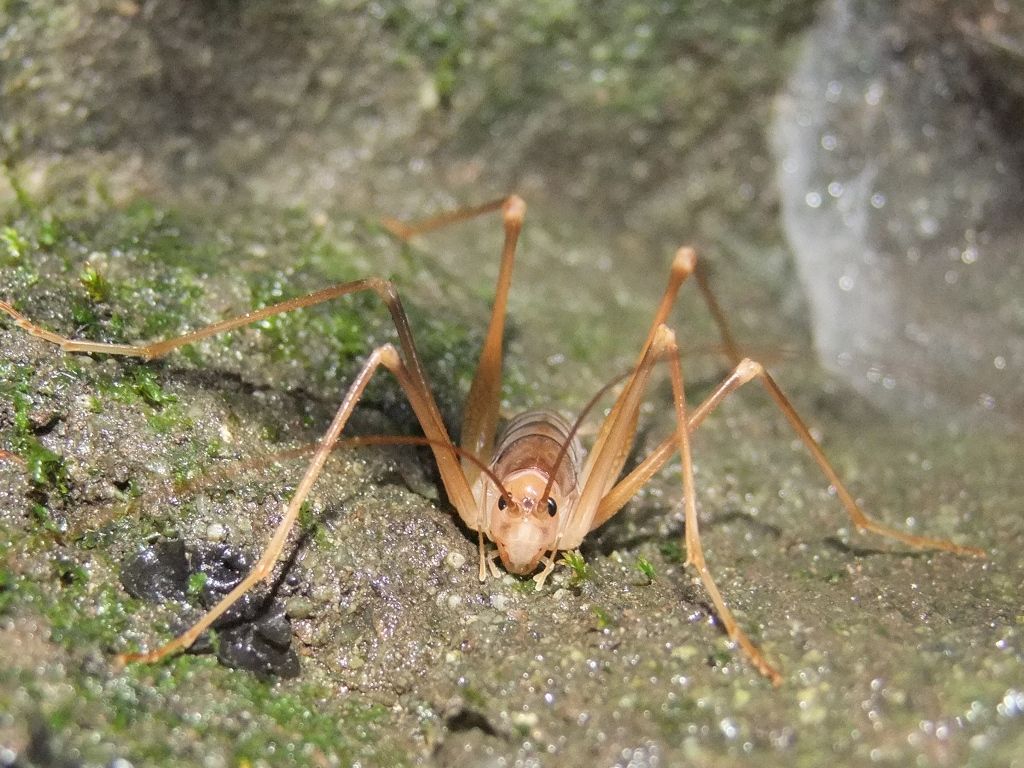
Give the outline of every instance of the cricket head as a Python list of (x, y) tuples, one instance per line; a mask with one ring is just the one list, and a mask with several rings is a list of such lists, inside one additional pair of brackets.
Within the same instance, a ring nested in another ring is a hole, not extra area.
[(496, 544), (501, 562), (508, 572), (518, 575), (527, 575), (534, 571), (545, 554), (555, 548), (564, 499), (557, 483), (553, 483), (546, 498), (541, 498), (549, 480), (549, 474), (537, 468), (518, 470), (502, 479), (506, 495), (499, 494), (493, 501), (490, 517), (489, 536)]

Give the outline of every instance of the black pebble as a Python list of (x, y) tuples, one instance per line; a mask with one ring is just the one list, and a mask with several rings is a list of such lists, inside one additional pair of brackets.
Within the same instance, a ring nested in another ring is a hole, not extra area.
[[(133, 596), (153, 602), (187, 599), (190, 576), (195, 573), (205, 573), (206, 579), (198, 595), (199, 602), (204, 610), (211, 608), (242, 580), (252, 567), (254, 560), (245, 553), (224, 544), (187, 545), (182, 539), (158, 541), (142, 550), (124, 566), (121, 576), (122, 585)], [(295, 574), (289, 574), (278, 595), (269, 593), (264, 585), (249, 591), (213, 624), (218, 633), (216, 648), (219, 661), (227, 666), (250, 671), (262, 677), (296, 677), (300, 672), (299, 658), (291, 646), (292, 632), (281, 596), (296, 593), (301, 582)], [(189, 653), (209, 653), (215, 648), (208, 633), (204, 633), (189, 649)], [(181, 617), (177, 631), (185, 630), (199, 616), (190, 608)]]
[(153, 602), (162, 602), (172, 599), (181, 599), (185, 597), (190, 572), (185, 543), (179, 539), (161, 540), (139, 552), (122, 570), (121, 581), (127, 592), (134, 597)]

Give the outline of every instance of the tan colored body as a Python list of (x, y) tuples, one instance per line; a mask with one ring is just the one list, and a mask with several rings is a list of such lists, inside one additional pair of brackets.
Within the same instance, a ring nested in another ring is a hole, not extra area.
[[(738, 626), (718, 590), (704, 559), (698, 528), (690, 436), (726, 397), (751, 380), (759, 380), (827, 479), (855, 525), (913, 546), (981, 556), (982, 551), (945, 540), (916, 536), (887, 527), (864, 514), (781, 389), (760, 364), (742, 357), (704, 276), (696, 268), (696, 252), (681, 247), (672, 262), (668, 282), (634, 366), (603, 421), (588, 455), (582, 451), (571, 424), (552, 412), (529, 412), (512, 419), (499, 436), (498, 431), (505, 312), (516, 245), (525, 212), (523, 200), (513, 196), (474, 208), (457, 211), (412, 225), (387, 220), (384, 225), (403, 239), (485, 213), (502, 210), (505, 238), (490, 324), (465, 409), (460, 445), (453, 445), (433, 397), (395, 286), (388, 280), (372, 277), (331, 287), (201, 328), (185, 335), (146, 345), (108, 344), (67, 338), (38, 326), (3, 300), (0, 307), (22, 329), (67, 351), (158, 358), (184, 345), (283, 313), (362, 291), (374, 291), (387, 307), (396, 328), (398, 347), (387, 343), (373, 350), (346, 392), (264, 552), (245, 579), (182, 635), (149, 653), (120, 655), (120, 662), (155, 661), (190, 645), (246, 592), (271, 574), (313, 485), (373, 375), (383, 366), (393, 375), (404, 392), (425, 434), (425, 438), (377, 438), (375, 443), (420, 441), (430, 446), (450, 502), (467, 526), (478, 533), (480, 579), (497, 572), (484, 540), (492, 541), (506, 570), (519, 575), (531, 574), (544, 561), (543, 570), (534, 577), (539, 589), (552, 569), (557, 551), (577, 548), (589, 532), (611, 518), (678, 450), (681, 457), (687, 562), (698, 574), (729, 637), (739, 645), (761, 673), (778, 685), (782, 678)], [(732, 370), (702, 403), (688, 413), (678, 347), (667, 321), (679, 288), (693, 274), (719, 329)], [(632, 450), (640, 408), (652, 370), (660, 362), (668, 363), (673, 393), (674, 426), (669, 436), (623, 477), (623, 468)]]

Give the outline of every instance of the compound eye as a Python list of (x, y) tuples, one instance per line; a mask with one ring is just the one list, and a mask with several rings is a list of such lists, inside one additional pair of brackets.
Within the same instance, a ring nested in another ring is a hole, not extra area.
[(506, 497), (503, 495), (499, 497), (497, 505), (499, 510), (505, 510), (508, 504)]
[(557, 514), (558, 508), (556, 501), (552, 498), (550, 496), (547, 500), (547, 509), (549, 516), (553, 517)]

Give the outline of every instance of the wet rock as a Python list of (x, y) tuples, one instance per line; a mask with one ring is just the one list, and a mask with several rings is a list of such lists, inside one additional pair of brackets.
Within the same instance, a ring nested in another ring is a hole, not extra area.
[(1024, 108), (1024, 64), (991, 41), (1010, 38), (1020, 21), (1008, 9), (985, 12), (951, 3), (881, 4), (841, 0), (827, 4), (817, 27), (811, 32), (778, 110), (775, 131), (784, 224), (812, 312), (815, 343), (822, 363), (879, 406), (892, 411), (942, 409), (974, 417), (993, 414), (1019, 425), (1024, 395), (1021, 385), (1024, 347), (1009, 317), (1020, 317), (1023, 276), (1019, 261), (1020, 217), (1015, 215), (1024, 200), (1024, 153), (1017, 128)]

